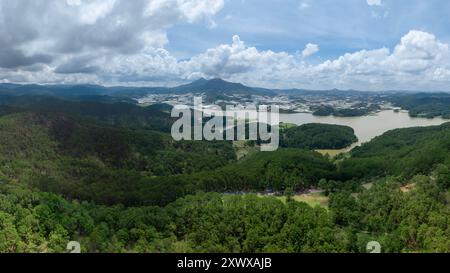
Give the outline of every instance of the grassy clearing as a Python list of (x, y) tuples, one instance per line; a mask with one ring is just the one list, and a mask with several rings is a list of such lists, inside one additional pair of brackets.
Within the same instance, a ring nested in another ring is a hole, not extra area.
[[(300, 194), (293, 196), (293, 200), (297, 202), (303, 202), (307, 204), (312, 207), (314, 207), (319, 206), (319, 207), (328, 209), (328, 206), (329, 198), (326, 196), (321, 192), (313, 192), (315, 193), (301, 194)], [(284, 203), (286, 203), (286, 196), (278, 196), (274, 198), (276, 198)], [(262, 195), (258, 195), (261, 197), (267, 197), (269, 196)]]
[(293, 199), (298, 202), (303, 202), (313, 207), (319, 206), (323, 208), (328, 208), (328, 206), (329, 198), (319, 191), (318, 193), (303, 194), (294, 196)]
[(343, 149), (339, 150), (317, 150), (315, 151), (325, 156), (336, 157), (341, 154), (346, 152), (346, 149)]

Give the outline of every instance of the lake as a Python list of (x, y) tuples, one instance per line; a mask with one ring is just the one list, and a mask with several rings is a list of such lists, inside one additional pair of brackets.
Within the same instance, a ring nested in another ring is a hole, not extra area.
[(355, 133), (359, 140), (360, 141), (351, 147), (354, 147), (371, 140), (376, 137), (381, 135), (390, 130), (401, 128), (418, 127), (425, 126), (440, 125), (450, 121), (439, 117), (431, 119), (410, 117), (407, 111), (401, 111), (397, 113), (392, 110), (385, 110), (373, 115), (358, 117), (336, 117), (332, 116), (324, 117), (315, 116), (308, 113), (286, 114), (280, 114), (280, 122), (301, 125), (311, 123), (333, 124), (351, 126), (355, 131)]
[[(401, 110), (403, 111), (396, 112), (393, 110), (384, 110), (375, 114), (358, 117), (341, 117), (329, 116), (327, 117), (315, 116), (310, 113), (299, 113), (279, 114), (279, 121), (283, 123), (287, 123), (299, 125), (314, 123), (344, 125), (353, 128), (359, 141), (346, 149), (338, 150), (320, 150), (320, 152), (327, 153), (331, 155), (334, 155), (341, 152), (347, 152), (353, 148), (371, 140), (376, 137), (381, 135), (388, 131), (401, 128), (420, 127), (438, 125), (448, 122), (450, 122), (450, 120), (439, 117), (431, 119), (410, 117), (407, 111)], [(214, 111), (210, 109), (204, 109), (204, 113), (209, 114), (213, 113)], [(225, 129), (229, 129), (233, 127), (228, 127)], [(254, 113), (255, 117), (258, 114)]]

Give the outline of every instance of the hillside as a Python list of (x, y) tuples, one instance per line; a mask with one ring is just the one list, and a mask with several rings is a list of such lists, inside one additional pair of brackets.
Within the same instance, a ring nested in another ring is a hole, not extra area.
[(441, 116), (445, 118), (450, 118), (450, 94), (446, 93), (419, 93), (417, 94), (402, 94), (389, 96), (388, 98), (394, 105), (402, 108), (409, 111), (409, 114), (413, 117), (419, 117), (432, 118), (436, 117)]
[(0, 117), (0, 160), (2, 164), (0, 168), (0, 179), (8, 181), (19, 181), (26, 184), (34, 185), (44, 190), (73, 195), (73, 190), (94, 177), (106, 183), (115, 182), (126, 184), (133, 183), (136, 178), (191, 173), (219, 168), (235, 160), (235, 154), (231, 143), (225, 142), (174, 142), (169, 135), (163, 133), (150, 131), (134, 131), (109, 127), (76, 119), (71, 116), (27, 112)]
[(170, 118), (170, 114), (153, 106), (141, 107), (134, 104), (123, 102), (119, 102), (107, 103), (94, 100), (79, 101), (75, 100), (69, 100), (46, 96), (0, 96), (0, 108), (3, 109), (9, 108), (15, 111), (22, 109), (23, 110), (55, 114), (63, 114), (87, 119), (119, 127), (123, 127), (133, 129), (143, 129), (169, 132), (174, 119)]
[(356, 177), (357, 178), (390, 175), (401, 175), (409, 177), (419, 173), (428, 173), (437, 165), (442, 163), (446, 164), (450, 164), (450, 122), (440, 126), (422, 127), (392, 130), (359, 147), (355, 148), (351, 153), (351, 157), (342, 163), (341, 168), (344, 177), (348, 179)]

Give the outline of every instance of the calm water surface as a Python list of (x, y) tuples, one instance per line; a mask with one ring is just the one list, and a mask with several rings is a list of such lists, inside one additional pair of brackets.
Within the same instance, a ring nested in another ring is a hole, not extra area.
[[(359, 142), (354, 144), (348, 148), (340, 150), (322, 150), (321, 152), (332, 154), (343, 152), (346, 152), (357, 146), (369, 141), (376, 137), (381, 135), (388, 131), (401, 128), (420, 127), (439, 125), (450, 121), (439, 117), (431, 119), (423, 118), (416, 118), (410, 117), (407, 111), (396, 112), (392, 110), (384, 110), (372, 115), (357, 117), (336, 117), (332, 116), (324, 117), (315, 116), (310, 113), (282, 114), (279, 115), (279, 121), (285, 123), (300, 125), (312, 123), (330, 124), (343, 125), (348, 126), (354, 129), (355, 133), (358, 138)], [(212, 113), (208, 110), (205, 110), (204, 113)], [(231, 127), (225, 128), (230, 129)]]
[(425, 118), (412, 118), (406, 111), (402, 111), (396, 114), (393, 110), (386, 110), (373, 115), (360, 117), (335, 117), (331, 116), (327, 117), (318, 117), (308, 113), (288, 114), (280, 114), (280, 122), (289, 123), (300, 125), (311, 123), (333, 124), (350, 126), (354, 129), (359, 141), (355, 146), (369, 141), (374, 138), (383, 134), (388, 131), (399, 128), (404, 128), (426, 126), (439, 125), (450, 121), (442, 118), (427, 119)]

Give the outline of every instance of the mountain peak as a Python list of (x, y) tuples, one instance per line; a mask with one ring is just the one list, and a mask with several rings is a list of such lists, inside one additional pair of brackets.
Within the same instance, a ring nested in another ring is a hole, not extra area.
[(261, 90), (257, 90), (251, 87), (246, 86), (240, 83), (235, 83), (224, 80), (220, 78), (216, 78), (210, 79), (201, 78), (191, 83), (173, 88), (172, 91), (179, 93), (203, 93), (207, 94), (207, 96), (215, 98), (224, 95), (230, 95), (239, 94), (243, 95), (260, 94), (265, 94), (269, 93), (268, 91), (264, 92)]
[(241, 91), (248, 91), (253, 89), (244, 85), (240, 83), (235, 83), (229, 82), (219, 78), (216, 78), (208, 80), (204, 78), (200, 78), (200, 79), (188, 84), (177, 87), (175, 89), (180, 89), (191, 92), (218, 92)]
[(211, 83), (222, 84), (241, 84), (239, 83), (234, 83), (226, 81), (220, 78), (205, 79), (203, 77), (191, 83), (192, 84), (207, 84)]
[(208, 81), (207, 79), (206, 81), (206, 79), (202, 77), (203, 78), (200, 78), (192, 82), (191, 84), (200, 83), (204, 83)]

